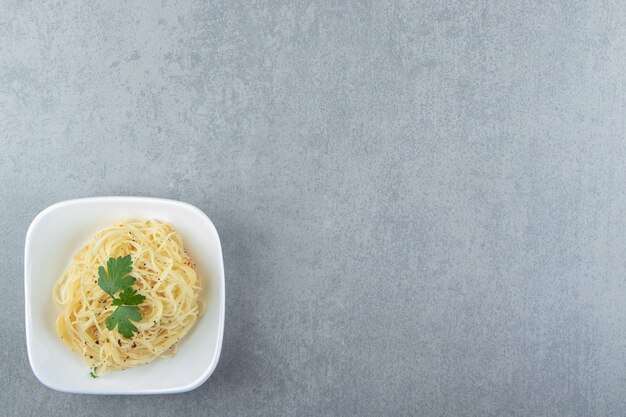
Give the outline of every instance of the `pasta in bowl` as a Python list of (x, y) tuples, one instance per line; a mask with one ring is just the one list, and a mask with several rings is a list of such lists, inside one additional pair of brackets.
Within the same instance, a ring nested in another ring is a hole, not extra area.
[[(205, 213), (193, 205), (180, 201), (143, 197), (92, 197), (56, 203), (40, 212), (33, 220), (26, 234), (24, 257), (25, 327), (28, 358), (34, 374), (44, 385), (59, 391), (92, 394), (162, 394), (189, 391), (204, 383), (215, 370), (219, 360), (224, 332), (225, 300), (225, 280), (220, 238), (214, 225)], [(149, 221), (152, 232), (141, 232), (161, 242), (149, 250), (140, 251), (139, 246), (149, 246), (132, 230), (133, 236), (123, 236), (124, 225)], [(90, 245), (97, 255), (85, 266), (79, 280), (64, 276), (77, 263), (75, 256)], [(169, 240), (161, 238), (169, 234), (177, 249), (168, 252)], [(95, 238), (106, 229), (112, 234), (106, 239)], [(181, 304), (176, 308), (170, 297)], [(75, 305), (66, 311), (67, 304)], [(197, 281), (193, 285), (193, 272)], [(96, 310), (92, 316), (88, 309)], [(84, 278), (86, 287), (81, 289)]]

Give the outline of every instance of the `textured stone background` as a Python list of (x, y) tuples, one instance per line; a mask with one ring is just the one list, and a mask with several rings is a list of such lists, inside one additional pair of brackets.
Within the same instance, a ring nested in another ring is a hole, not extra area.
[[(0, 271), (0, 414), (9, 416), (126, 415), (404, 416), (617, 416), (626, 414), (626, 78), (626, 8), (621, 1), (389, 1), (351, 2), (232, 1), (214, 2), (14, 1), (0, 1)], [(180, 199), (199, 206), (213, 219), (223, 239), (227, 281), (227, 320), (222, 358), (213, 378), (192, 393), (166, 396), (106, 397), (72, 395), (51, 391), (36, 381), (27, 361), (23, 319), (23, 243), (28, 224), (39, 211), (57, 200), (98, 195), (142, 195)]]

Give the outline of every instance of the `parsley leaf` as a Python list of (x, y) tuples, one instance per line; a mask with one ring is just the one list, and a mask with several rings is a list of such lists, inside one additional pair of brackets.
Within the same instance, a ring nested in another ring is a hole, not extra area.
[(115, 299), (114, 297), (112, 304), (116, 306), (129, 305), (137, 305), (143, 302), (146, 297), (142, 295), (137, 293), (133, 288), (127, 287), (123, 292), (119, 294), (119, 298)]
[[(144, 301), (146, 297), (137, 293), (137, 291), (131, 287), (136, 279), (129, 275), (132, 270), (132, 260), (130, 255), (122, 257), (110, 258), (107, 262), (107, 270), (102, 265), (98, 269), (98, 284), (102, 290), (109, 294), (113, 298), (112, 305), (118, 306), (109, 317), (105, 320), (106, 326), (110, 331), (117, 327), (119, 333), (126, 338), (131, 338), (138, 329), (131, 321), (139, 321), (142, 317), (138, 305)], [(119, 295), (119, 298), (115, 298), (115, 293), (122, 291)]]
[(106, 325), (109, 330), (113, 330), (117, 326), (120, 334), (121, 334), (126, 338), (130, 338), (138, 331), (137, 327), (132, 324), (130, 320), (137, 321), (141, 320), (141, 315), (138, 306), (133, 306), (119, 305), (110, 317), (106, 318)]
[(99, 274), (98, 285), (107, 293), (113, 297), (115, 293), (129, 287), (134, 283), (135, 279), (128, 274), (132, 271), (132, 260), (130, 255), (116, 258), (110, 258), (107, 262), (107, 270), (102, 265), (98, 269), (98, 276)]
[(88, 374), (92, 377), (90, 378), (96, 379), (98, 376), (92, 371)]

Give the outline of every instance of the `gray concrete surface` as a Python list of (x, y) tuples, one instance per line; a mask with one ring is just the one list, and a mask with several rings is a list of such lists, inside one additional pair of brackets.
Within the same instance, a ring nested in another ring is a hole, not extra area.
[[(617, 1), (445, 1), (293, 2), (287, 1), (161, 2), (7, 1), (0, 2), (0, 310), (0, 414), (10, 416), (144, 416), (200, 415), (221, 416), (617, 416), (626, 415), (626, 5)], [(100, 397), (62, 394), (45, 388), (31, 373), (26, 354), (23, 317), (23, 244), (28, 223), (45, 206), (64, 199), (99, 195), (142, 195), (180, 199), (199, 206), (213, 219), (223, 239), (227, 281), (227, 318), (222, 358), (213, 378), (192, 393), (166, 396)]]

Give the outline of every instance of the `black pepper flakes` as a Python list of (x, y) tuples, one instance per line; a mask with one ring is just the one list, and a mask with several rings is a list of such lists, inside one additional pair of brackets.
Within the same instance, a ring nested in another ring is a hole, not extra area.
[(121, 347), (121, 341), (119, 338), (118, 341), (117, 340), (119, 346)]

